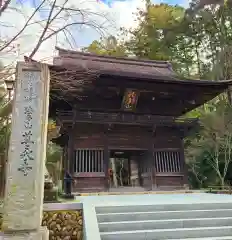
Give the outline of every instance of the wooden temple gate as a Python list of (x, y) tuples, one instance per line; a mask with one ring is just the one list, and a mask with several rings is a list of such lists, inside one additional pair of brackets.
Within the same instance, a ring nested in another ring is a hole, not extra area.
[[(129, 163), (129, 174), (132, 175), (132, 170), (136, 171), (136, 169), (131, 169), (133, 163), (138, 167), (139, 183), (134, 186), (142, 186), (145, 190), (160, 189), (175, 189), (183, 187), (187, 182), (185, 176), (184, 160), (183, 155), (184, 151), (182, 143), (183, 138), (181, 129), (172, 122), (163, 123), (157, 128), (146, 126), (135, 126), (119, 124), (94, 123), (94, 113), (92, 113), (91, 119), (91, 123), (77, 121), (74, 127), (69, 132), (69, 140), (65, 142), (68, 148), (71, 148), (64, 161), (68, 163), (66, 167), (76, 180), (73, 188), (74, 192), (101, 191), (105, 191), (109, 189), (109, 178), (108, 173), (110, 162), (110, 158), (113, 152), (121, 151), (123, 153), (129, 151), (131, 155), (127, 156)], [(63, 112), (59, 112), (57, 116), (65, 124), (71, 123), (71, 113)], [(130, 180), (131, 187), (133, 185)]]
[(50, 67), (51, 71), (51, 82), (50, 117), (56, 118), (61, 127), (61, 136), (55, 141), (64, 148), (64, 170), (69, 171), (75, 180), (73, 187), (74, 192), (108, 191), (110, 186), (109, 179), (110, 160), (117, 151), (123, 153), (128, 161), (128, 169), (124, 169), (131, 176), (130, 183), (139, 177), (135, 182), (146, 190), (159, 189), (175, 189), (182, 188), (188, 183), (184, 155), (183, 139), (191, 129), (197, 126), (197, 119), (181, 118), (182, 115), (203, 104), (227, 89), (231, 82), (212, 82), (200, 80), (178, 79), (169, 62), (159, 61), (138, 60), (129, 58), (118, 58), (101, 56), (85, 53), (59, 49), (59, 56), (54, 59), (54, 65)]

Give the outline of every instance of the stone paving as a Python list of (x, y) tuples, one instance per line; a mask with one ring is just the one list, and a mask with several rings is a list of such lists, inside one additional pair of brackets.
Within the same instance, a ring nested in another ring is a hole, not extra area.
[(182, 204), (205, 203), (225, 203), (232, 202), (232, 195), (222, 194), (197, 193), (169, 194), (151, 194), (147, 194), (125, 195), (110, 195), (88, 196), (76, 196), (75, 199), (81, 202), (85, 203), (89, 203), (96, 206), (107, 205), (133, 205), (164, 204)]

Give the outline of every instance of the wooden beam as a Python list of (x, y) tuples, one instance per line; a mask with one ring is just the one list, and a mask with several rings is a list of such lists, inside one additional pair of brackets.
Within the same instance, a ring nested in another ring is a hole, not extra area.
[[(192, 126), (197, 123), (197, 119), (193, 119), (179, 118), (167, 116), (147, 115), (138, 114), (130, 113), (108, 112), (100, 112), (80, 111), (76, 111), (76, 122), (92, 123), (105, 124), (117, 124), (128, 125), (149, 126), (153, 126), (154, 124), (157, 126), (176, 126), (174, 127)], [(68, 123), (73, 122), (73, 113), (68, 111), (61, 111), (56, 114), (58, 114), (63, 123)]]

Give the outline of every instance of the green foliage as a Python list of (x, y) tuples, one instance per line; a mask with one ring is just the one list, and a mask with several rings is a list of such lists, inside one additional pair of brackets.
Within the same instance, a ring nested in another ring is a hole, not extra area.
[(47, 175), (49, 175), (52, 179), (55, 184), (57, 184), (60, 176), (60, 166), (62, 154), (62, 148), (51, 141), (53, 138), (57, 138), (59, 135), (59, 130), (60, 128), (56, 126), (54, 121), (51, 119), (49, 119), (48, 126), (48, 140), (46, 157), (46, 161)]
[(61, 155), (62, 155), (62, 151), (61, 147), (51, 142), (48, 142), (47, 147), (47, 156), (46, 154), (47, 159), (47, 163), (58, 163), (56, 162), (60, 161)]
[(207, 185), (212, 184), (216, 184), (224, 187), (226, 178), (228, 180), (228, 171), (231, 165), (232, 159), (232, 107), (225, 101), (221, 100), (217, 105), (215, 111), (207, 112), (201, 117), (201, 123), (202, 127), (199, 133), (194, 137), (186, 142), (186, 154), (187, 162), (192, 172), (195, 176), (198, 182), (201, 186), (205, 184)]
[(5, 88), (3, 84), (1, 87), (0, 85), (0, 153), (3, 154), (8, 145), (9, 138), (10, 132), (10, 123), (9, 119), (12, 109), (12, 101), (9, 101), (7, 97), (7, 93)]
[(138, 57), (159, 60), (171, 60), (175, 59), (175, 54), (174, 49), (177, 43), (177, 31), (172, 31), (175, 29), (177, 30), (180, 23), (184, 15), (184, 9), (180, 7), (176, 6), (176, 7), (165, 4), (156, 5), (148, 4), (146, 11), (140, 11), (138, 14), (138, 18), (140, 21), (138, 27), (129, 31), (131, 38), (125, 43), (131, 53), (132, 53)]
[(113, 36), (111, 36), (105, 39), (102, 39), (99, 41), (96, 40), (91, 43), (88, 47), (83, 49), (84, 51), (101, 55), (105, 55), (117, 57), (121, 57), (126, 56), (126, 50), (124, 46), (119, 43), (117, 39)]

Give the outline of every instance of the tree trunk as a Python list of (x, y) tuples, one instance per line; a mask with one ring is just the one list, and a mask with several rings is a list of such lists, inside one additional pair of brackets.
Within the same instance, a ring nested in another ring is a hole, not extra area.
[(222, 189), (224, 189), (225, 188), (225, 184), (224, 179), (223, 177), (220, 177), (220, 184)]

